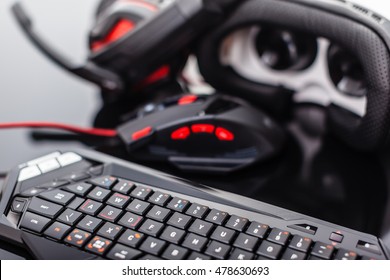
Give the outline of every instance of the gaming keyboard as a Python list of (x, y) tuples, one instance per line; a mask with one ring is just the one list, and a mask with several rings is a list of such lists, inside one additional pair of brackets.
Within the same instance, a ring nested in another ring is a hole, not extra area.
[(354, 260), (387, 259), (389, 255), (376, 237), (244, 197), (190, 182), (147, 168), (89, 150), (72, 152), (56, 152), (20, 165), (11, 171), (6, 180), (0, 206), (2, 216), (0, 226), (0, 239), (27, 249), (34, 259), (112, 259), (119, 260), (142, 259), (167, 259), (171, 260), (188, 259), (196, 260), (223, 259), (248, 260), (252, 259), (267, 260), (283, 259), (288, 260)]

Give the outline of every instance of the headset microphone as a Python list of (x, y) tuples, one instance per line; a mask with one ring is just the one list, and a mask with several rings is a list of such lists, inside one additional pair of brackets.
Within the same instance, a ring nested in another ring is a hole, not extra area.
[(12, 10), (15, 17), (25, 33), (36, 47), (60, 67), (74, 74), (99, 86), (103, 92), (120, 94), (124, 89), (123, 83), (120, 77), (116, 73), (100, 67), (94, 63), (90, 62), (82, 66), (76, 65), (69, 59), (58, 53), (48, 44), (42, 39), (38, 33), (34, 30), (32, 21), (25, 11), (20, 3), (13, 4)]

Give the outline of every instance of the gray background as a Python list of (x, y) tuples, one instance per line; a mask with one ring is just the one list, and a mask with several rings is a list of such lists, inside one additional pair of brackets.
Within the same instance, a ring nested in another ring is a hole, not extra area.
[[(0, 122), (15, 121), (48, 121), (61, 122), (86, 126), (90, 125), (100, 102), (98, 91), (96, 87), (77, 78), (61, 70), (42, 55), (24, 36), (10, 13), (10, 5), (15, 1), (7, 0), (0, 0), (0, 92), (1, 96), (0, 107)], [(37, 30), (57, 48), (78, 62), (82, 63), (87, 55), (87, 32), (94, 20), (93, 16), (98, 0), (32, 0), (22, 2), (34, 20)], [(0, 172), (5, 170), (16, 164), (28, 159), (33, 155), (40, 155), (57, 148), (55, 144), (41, 143), (32, 153), (31, 148), (26, 142), (28, 130), (2, 130), (0, 134)], [(21, 134), (18, 138), (16, 134)]]

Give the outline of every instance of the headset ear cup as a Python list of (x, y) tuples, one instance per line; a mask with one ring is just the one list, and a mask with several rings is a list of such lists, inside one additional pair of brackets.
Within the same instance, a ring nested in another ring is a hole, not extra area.
[[(338, 99), (331, 99), (331, 104), (327, 109), (329, 124), (332, 132), (352, 147), (366, 151), (372, 151), (385, 145), (390, 125), (390, 58), (388, 41), (389, 30), (385, 30), (385, 25), (379, 25), (370, 18), (366, 19), (361, 15), (339, 5), (314, 1), (309, 3), (298, 1), (248, 0), (236, 9), (224, 24), (206, 36), (200, 45), (198, 52), (200, 69), (206, 80), (215, 87), (250, 100), (257, 100), (266, 110), (275, 106), (272, 101), (279, 102), (276, 96), (280, 96), (280, 90), (273, 84), (275, 95), (273, 100), (271, 91), (266, 89), (272, 88), (271, 84), (266, 85), (253, 83), (250, 88), (247, 79), (235, 73), (229, 73), (229, 69), (221, 64), (219, 57), (219, 47), (222, 39), (243, 27), (264, 25), (293, 30), (309, 34), (318, 38), (325, 38), (331, 42), (340, 46), (357, 57), (361, 64), (367, 85), (366, 104), (364, 110), (361, 114), (354, 113), (341, 106)], [(255, 99), (253, 95), (259, 95)]]
[(221, 42), (225, 37), (238, 28), (235, 24), (231, 24), (229, 19), (215, 30), (205, 36), (199, 43), (197, 50), (197, 57), (200, 71), (207, 82), (217, 89), (231, 95), (238, 96), (247, 100), (254, 104), (259, 105), (266, 111), (270, 113), (276, 118), (280, 118), (288, 115), (293, 91), (282, 87), (276, 87), (265, 84), (261, 84), (251, 81), (240, 76), (232, 69), (221, 64), (220, 59), (220, 48)]

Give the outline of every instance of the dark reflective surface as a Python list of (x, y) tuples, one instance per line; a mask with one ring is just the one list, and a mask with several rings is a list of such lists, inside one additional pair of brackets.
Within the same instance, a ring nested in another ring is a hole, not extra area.
[[(228, 175), (192, 174), (184, 173), (167, 164), (144, 162), (139, 163), (194, 181), (249, 197), (348, 227), (378, 235), (380, 231), (386, 206), (387, 194), (387, 182), (384, 168), (376, 155), (363, 154), (349, 148), (326, 131), (326, 124), (324, 111), (320, 108), (312, 106), (297, 107), (290, 120), (285, 123), (288, 140), (285, 149), (280, 156), (266, 163), (256, 165), (242, 171)], [(123, 147), (110, 147), (102, 145), (96, 149), (126, 159), (130, 159)]]
[[(350, 149), (326, 132), (323, 109), (308, 106), (296, 109), (295, 113), (285, 125), (288, 136), (287, 144), (282, 154), (278, 157), (269, 162), (257, 165), (237, 173), (222, 176), (183, 173), (165, 163), (140, 163), (166, 172), (171, 174), (259, 200), (362, 231), (378, 235), (380, 230), (385, 211), (387, 194), (387, 182), (383, 166), (377, 156), (360, 153)], [(47, 135), (40, 133), (32, 133), (28, 130), (20, 131), (1, 131), (0, 145), (8, 145), (9, 149), (23, 151), (22, 155), (18, 153), (13, 157), (11, 152), (1, 157), (0, 162), (2, 169), (20, 163), (20, 158), (27, 160), (53, 150), (63, 150), (90, 146), (102, 152), (123, 158), (129, 159), (127, 152), (117, 141), (109, 141), (102, 139), (81, 138), (68, 135), (54, 134)], [(130, 107), (124, 106), (120, 109), (105, 107), (98, 112), (95, 124), (101, 127), (107, 127), (112, 126), (121, 119), (122, 115), (131, 110), (125, 108), (134, 107), (133, 103)], [(73, 118), (78, 115), (73, 112)]]

